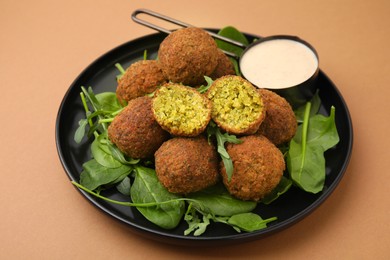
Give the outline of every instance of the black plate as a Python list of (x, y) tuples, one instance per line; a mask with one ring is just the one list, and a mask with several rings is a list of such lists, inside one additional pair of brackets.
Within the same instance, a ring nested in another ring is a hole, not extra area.
[[(332, 105), (336, 107), (336, 123), (340, 139), (336, 147), (326, 152), (326, 179), (324, 191), (315, 195), (306, 193), (293, 187), (284, 196), (267, 206), (259, 204), (255, 211), (264, 218), (277, 216), (278, 220), (269, 224), (268, 228), (250, 233), (238, 233), (230, 227), (220, 224), (212, 223), (201, 237), (185, 236), (182, 234), (187, 227), (186, 221), (182, 221), (178, 227), (172, 230), (165, 230), (158, 227), (148, 221), (134, 208), (125, 207), (111, 204), (96, 198), (80, 190), (83, 196), (103, 212), (123, 223), (134, 232), (155, 240), (176, 244), (191, 245), (212, 245), (242, 242), (257, 239), (281, 230), (295, 223), (305, 217), (320, 205), (333, 191), (340, 181), (347, 167), (351, 155), (353, 139), (352, 123), (346, 104), (337, 88), (321, 70), (319, 76), (319, 86), (322, 103), (321, 112), (327, 115)], [(143, 58), (146, 49), (150, 60), (156, 57), (160, 42), (165, 38), (165, 34), (155, 33), (126, 43), (104, 54), (84, 70), (72, 84), (63, 99), (58, 112), (56, 124), (56, 141), (58, 153), (63, 166), (70, 179), (78, 182), (83, 163), (90, 159), (90, 141), (85, 140), (80, 144), (76, 144), (73, 139), (74, 133), (78, 126), (78, 121), (85, 116), (79, 95), (81, 86), (92, 86), (95, 93), (110, 91), (115, 92), (116, 86), (115, 76), (119, 73), (115, 67), (115, 63), (119, 62), (125, 68), (134, 62)], [(119, 200), (127, 199), (113, 189), (102, 194), (108, 197)], [(247, 38), (251, 41), (255, 36), (247, 34)]]

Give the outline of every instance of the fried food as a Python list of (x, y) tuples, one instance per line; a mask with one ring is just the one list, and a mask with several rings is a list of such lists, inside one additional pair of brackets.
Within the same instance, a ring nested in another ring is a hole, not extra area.
[(230, 194), (240, 199), (245, 200), (259, 201), (266, 195), (270, 193), (277, 185), (280, 181), (285, 167), (285, 163), (283, 155), (279, 149), (264, 136), (256, 135), (251, 135), (240, 138), (243, 142), (239, 144), (235, 144), (229, 143), (226, 148), (233, 162), (234, 171), (231, 180), (229, 181), (223, 164), (221, 162), (221, 173), (223, 180), (223, 182)]
[(211, 117), (211, 102), (203, 95), (194, 89), (177, 83), (167, 83), (160, 88), (155, 94), (152, 104), (152, 108), (155, 119), (161, 126), (165, 130), (176, 136), (185, 136), (189, 137), (198, 135), (204, 131)]
[(117, 97), (119, 101), (123, 104), (135, 98), (149, 94), (153, 92), (161, 85), (167, 82), (167, 80), (161, 70), (159, 63), (155, 60), (141, 60), (134, 63), (127, 68), (124, 75), (118, 80), (118, 84), (116, 92)]
[(260, 127), (257, 133), (258, 134), (266, 136), (268, 139), (276, 145), (280, 145), (284, 143), (289, 142), (294, 136), (296, 132), (297, 128), (297, 121), (294, 113), (291, 106), (285, 99), (274, 92), (266, 89), (259, 89), (259, 91), (262, 95), (266, 109), (266, 114), (265, 118)]
[(151, 104), (152, 102), (150, 97), (144, 96), (131, 100), (121, 113), (117, 115), (108, 127), (108, 137), (123, 153), (132, 158), (139, 159), (152, 158), (155, 152), (161, 145), (165, 141), (170, 137), (169, 133), (163, 130), (159, 124), (155, 120), (151, 108)]
[(167, 141), (159, 148), (155, 154), (155, 168), (158, 179), (169, 192), (181, 194), (186, 194), (198, 191), (213, 185), (216, 184), (219, 179), (218, 158), (215, 147), (210, 143), (209, 143), (203, 135), (191, 138), (181, 137), (176, 137)]
[(212, 102), (212, 118), (220, 128), (229, 133), (240, 135), (247, 135), (255, 133), (257, 131), (265, 116), (265, 110), (261, 95), (251, 83), (239, 76), (229, 75), (216, 79), (207, 92), (207, 96)]
[(210, 76), (215, 69), (218, 63), (218, 49), (214, 40), (207, 32), (199, 28), (191, 27), (189, 28), (184, 28), (173, 32), (169, 35), (161, 42), (158, 53), (158, 57), (163, 73), (170, 81), (190, 86), (196, 86), (201, 85), (204, 81), (204, 76)]
[(223, 76), (230, 75), (236, 75), (235, 69), (233, 64), (229, 57), (225, 54), (222, 50), (218, 49), (218, 60), (216, 68), (210, 76), (213, 80), (214, 80)]

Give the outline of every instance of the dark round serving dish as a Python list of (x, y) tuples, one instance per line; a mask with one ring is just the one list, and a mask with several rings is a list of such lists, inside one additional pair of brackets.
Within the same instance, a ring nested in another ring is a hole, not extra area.
[[(340, 92), (327, 76), (320, 69), (318, 77), (319, 94), (322, 101), (320, 111), (327, 116), (332, 105), (336, 107), (336, 124), (341, 141), (333, 148), (325, 153), (326, 161), (326, 178), (324, 190), (317, 194), (310, 194), (293, 187), (283, 196), (269, 205), (259, 204), (254, 211), (264, 218), (277, 216), (278, 220), (270, 223), (265, 229), (249, 233), (238, 233), (230, 227), (221, 224), (211, 223), (207, 230), (202, 236), (196, 237), (191, 235), (184, 236), (184, 231), (187, 227), (186, 221), (182, 221), (177, 228), (170, 230), (161, 229), (148, 221), (138, 212), (136, 208), (132, 208), (111, 204), (79, 190), (83, 197), (89, 201), (101, 211), (121, 222), (132, 231), (148, 238), (173, 244), (186, 245), (215, 245), (242, 242), (259, 239), (288, 227), (305, 217), (322, 204), (336, 188), (343, 176), (349, 162), (352, 150), (353, 134), (351, 118), (346, 104)], [(114, 64), (119, 62), (125, 68), (137, 60), (143, 59), (145, 49), (150, 59), (156, 58), (159, 44), (167, 35), (159, 33), (155, 33), (130, 41), (111, 50), (97, 59), (82, 72), (71, 85), (65, 95), (59, 107), (56, 123), (56, 143), (59, 157), (67, 175), (72, 180), (78, 182), (83, 163), (90, 159), (90, 140), (84, 140), (79, 144), (75, 143), (73, 137), (78, 125), (78, 121), (86, 116), (79, 95), (81, 86), (91, 86), (95, 93), (110, 91), (114, 92), (116, 88), (115, 76), (119, 73)], [(104, 196), (118, 200), (126, 200), (126, 198), (114, 189), (101, 192)], [(250, 42), (258, 36), (246, 34)]]

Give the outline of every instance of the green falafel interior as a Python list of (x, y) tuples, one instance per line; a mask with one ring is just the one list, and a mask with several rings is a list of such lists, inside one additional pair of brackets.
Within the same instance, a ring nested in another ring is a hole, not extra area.
[(228, 132), (231, 132), (239, 134), (244, 132), (254, 124), (260, 125), (264, 107), (261, 96), (253, 85), (239, 76), (224, 76), (214, 81), (213, 85), (211, 86), (207, 95), (212, 102), (212, 117), (214, 121)]
[(178, 84), (169, 83), (162, 86), (155, 94), (153, 101), (153, 110), (156, 120), (162, 127), (173, 135), (184, 136), (195, 136), (204, 131), (210, 119), (211, 111), (211, 107), (209, 101), (198, 92), (195, 89)]

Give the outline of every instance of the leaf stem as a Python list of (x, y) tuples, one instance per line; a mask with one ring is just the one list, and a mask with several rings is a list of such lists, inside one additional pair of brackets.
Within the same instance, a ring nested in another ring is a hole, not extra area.
[(306, 152), (306, 148), (307, 136), (309, 121), (311, 106), (311, 102), (307, 102), (305, 108), (304, 116), (303, 120), (302, 131), (302, 138), (301, 142), (303, 159), (301, 161), (301, 168), (303, 168), (304, 162), (305, 164)]
[(136, 203), (128, 202), (113, 200), (109, 198), (103, 196), (89, 189), (74, 181), (70, 182), (78, 188), (96, 197), (111, 203), (124, 206), (131, 207), (148, 207), (157, 206), (163, 204), (171, 203), (181, 201), (190, 201), (199, 203), (199, 201), (193, 199), (185, 198), (178, 198), (165, 201), (158, 202), (142, 203)]

